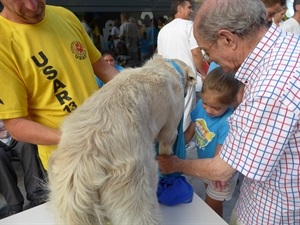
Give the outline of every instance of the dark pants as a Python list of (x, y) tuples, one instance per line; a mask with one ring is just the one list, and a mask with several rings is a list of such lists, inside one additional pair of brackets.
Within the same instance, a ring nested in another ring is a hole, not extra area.
[(41, 184), (45, 181), (45, 173), (42, 167), (37, 151), (37, 146), (32, 144), (17, 141), (12, 139), (12, 140), (9, 146), (5, 146), (1, 141), (0, 150), (0, 192), (4, 197), (6, 201), (9, 206), (13, 205), (22, 204), (24, 203), (24, 199), (22, 194), (17, 184), (17, 175), (13, 167), (12, 161), (15, 157), (19, 160), (24, 172), (24, 183), (28, 201), (40, 201), (41, 199), (46, 197), (44, 189)]

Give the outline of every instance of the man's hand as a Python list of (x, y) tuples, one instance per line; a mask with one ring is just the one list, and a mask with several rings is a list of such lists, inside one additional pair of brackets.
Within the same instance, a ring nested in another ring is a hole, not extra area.
[(169, 174), (175, 172), (179, 172), (177, 171), (176, 171), (176, 167), (180, 160), (177, 156), (174, 155), (170, 156), (162, 155), (158, 155), (156, 158), (158, 162), (159, 166), (159, 167), (161, 174)]

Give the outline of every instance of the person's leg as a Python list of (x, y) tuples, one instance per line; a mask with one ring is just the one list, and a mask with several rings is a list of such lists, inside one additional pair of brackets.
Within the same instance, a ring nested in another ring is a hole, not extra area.
[(207, 204), (221, 217), (223, 217), (223, 201), (220, 201), (213, 199), (208, 195), (207, 194), (205, 200), (206, 204)]
[(2, 193), (8, 206), (8, 210), (7, 215), (11, 215), (19, 212), (23, 210), (24, 199), (22, 194), (17, 185), (17, 176), (13, 167), (11, 163), (11, 154), (10, 150), (6, 151), (4, 149), (0, 148), (0, 193)]
[(225, 189), (221, 191), (219, 191), (215, 189), (212, 181), (207, 181), (209, 180), (204, 181), (209, 185), (207, 185), (206, 194), (206, 203), (211, 206), (214, 210), (215, 211), (222, 217), (223, 211), (223, 203), (225, 200), (228, 201), (231, 199), (234, 192), (239, 174), (237, 171), (232, 177), (231, 179), (227, 181), (227, 185)]
[(237, 218), (236, 213), (234, 208), (233, 211), (232, 211), (229, 223), (229, 225), (237, 225)]
[(229, 223), (229, 225), (243, 225), (237, 218), (237, 217), (235, 209), (233, 209)]
[(29, 143), (19, 142), (14, 140), (12, 147), (13, 148), (12, 152), (19, 158), (21, 165), (24, 171), (24, 183), (27, 195), (27, 199), (30, 201), (32, 206), (35, 206), (45, 202), (46, 196), (46, 192), (42, 185), (45, 183), (45, 173), (43, 170), (37, 151), (37, 146)]
[[(212, 198), (207, 194), (206, 195), (205, 200), (206, 204), (210, 206), (210, 208), (211, 208), (221, 217), (223, 217), (223, 201), (219, 201)], [(207, 191), (208, 186), (208, 185), (209, 184), (205, 183), (205, 187)], [(204, 182), (210, 182), (206, 180), (206, 181)]]

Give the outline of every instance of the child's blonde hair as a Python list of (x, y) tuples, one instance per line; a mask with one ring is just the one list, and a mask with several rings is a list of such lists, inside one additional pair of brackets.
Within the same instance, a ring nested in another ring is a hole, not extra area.
[(217, 67), (208, 74), (207, 75), (203, 82), (203, 86), (201, 91), (201, 95), (202, 94), (209, 92), (214, 92), (217, 101), (222, 104), (227, 105), (234, 105), (236, 102), (237, 98), (237, 94), (239, 90), (242, 85), (242, 83), (236, 79), (235, 80), (235, 75), (234, 73), (224, 72), (222, 68), (221, 67)]

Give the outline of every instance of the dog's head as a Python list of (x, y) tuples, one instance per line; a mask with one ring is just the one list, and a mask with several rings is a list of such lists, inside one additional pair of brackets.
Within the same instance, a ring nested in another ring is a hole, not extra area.
[(193, 72), (191, 68), (184, 62), (178, 59), (164, 59), (164, 61), (170, 65), (177, 73), (183, 85), (184, 89), (184, 93), (186, 94), (188, 87), (193, 86), (196, 84), (196, 76)]
[[(147, 66), (150, 68), (156, 68), (156, 72), (160, 69), (166, 69), (174, 74), (182, 84), (183, 85), (184, 93), (186, 93), (189, 87), (194, 86), (196, 83), (196, 76), (192, 70), (187, 64), (182, 61), (178, 59), (167, 59), (157, 54), (155, 54), (151, 59), (146, 62), (145, 66)], [(162, 65), (162, 67), (158, 67), (158, 65)]]

